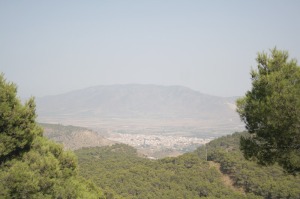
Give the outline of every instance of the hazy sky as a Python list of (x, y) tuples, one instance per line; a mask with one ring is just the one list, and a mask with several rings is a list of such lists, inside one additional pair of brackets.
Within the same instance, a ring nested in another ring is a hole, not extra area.
[(196, 1), (186, 0), (132, 1), (128, 0), (116, 1), (37, 1), (18, 1), (0, 0), (0, 71), (4, 72), (7, 79), (18, 84), (20, 97), (51, 95), (97, 85), (134, 83), (168, 85), (182, 85), (206, 93), (221, 96), (240, 96), (250, 89), (250, 77), (249, 72), (252, 67), (256, 67), (255, 59), (258, 52), (267, 51), (275, 46), (280, 49), (288, 50), (291, 57), (300, 61), (300, 0), (261, 0), (241, 1), (219, 0)]

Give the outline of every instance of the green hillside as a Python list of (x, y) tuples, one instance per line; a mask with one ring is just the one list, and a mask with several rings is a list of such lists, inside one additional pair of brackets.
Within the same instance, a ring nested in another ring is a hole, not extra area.
[[(221, 167), (220, 168), (222, 172), (229, 175), (233, 181), (235, 186), (243, 188), (247, 192), (251, 192), (257, 195), (261, 195), (265, 198), (300, 198), (300, 176), (295, 176), (284, 173), (283, 169), (277, 165), (268, 167), (260, 166), (253, 162), (245, 160), (239, 148), (240, 133), (235, 133), (235, 134), (220, 138), (212, 141), (207, 145), (208, 157), (208, 161), (214, 161), (220, 163)], [(197, 150), (199, 156), (205, 156), (205, 148), (203, 147)]]
[[(241, 134), (236, 133), (230, 136), (219, 138), (207, 144), (208, 158), (206, 162), (206, 151), (204, 146), (192, 153), (188, 153), (175, 158), (166, 158), (158, 160), (151, 160), (139, 157), (135, 149), (127, 145), (120, 144), (104, 147), (86, 148), (75, 151), (79, 160), (80, 174), (86, 178), (90, 179), (103, 189), (107, 198), (188, 198), (186, 199), (203, 197), (210, 198), (300, 198), (300, 178), (285, 174), (278, 166), (266, 167), (257, 166), (255, 163), (244, 160), (241, 153), (238, 148), (239, 138)], [(218, 165), (220, 165), (221, 173), (218, 169)], [(226, 182), (226, 176), (230, 182)]]
[(222, 184), (219, 173), (206, 162), (200, 159), (196, 153), (188, 153), (176, 158), (167, 158), (159, 160), (150, 160), (138, 156), (134, 148), (122, 144), (118, 144), (110, 147), (94, 148), (87, 148), (75, 151), (79, 158), (79, 162), (81, 174), (85, 177), (93, 180), (98, 185), (105, 190), (108, 195), (116, 193), (125, 198), (189, 198), (208, 197), (217, 198), (243, 198), (242, 193), (235, 193), (231, 190)]

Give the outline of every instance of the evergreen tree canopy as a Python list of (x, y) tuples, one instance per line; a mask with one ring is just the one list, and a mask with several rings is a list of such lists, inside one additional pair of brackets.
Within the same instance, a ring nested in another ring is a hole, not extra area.
[(275, 48), (271, 50), (271, 54), (263, 53), (259, 53), (256, 60), (258, 64), (257, 70), (251, 70), (252, 82), (252, 89), (247, 92), (245, 96), (237, 101), (238, 111), (242, 120), (243, 120), (250, 135), (241, 138), (241, 149), (246, 159), (253, 159), (263, 165), (269, 165), (277, 162), (287, 171), (295, 174), (300, 172), (300, 70), (296, 60), (289, 60), (288, 52), (278, 50)]
[(102, 198), (102, 194), (98, 188), (93, 184), (78, 176), (77, 171), (77, 161), (73, 153), (64, 151), (62, 147), (47, 139), (42, 136), (42, 129), (35, 123), (35, 104), (32, 97), (24, 106), (16, 96), (17, 89), (15, 84), (6, 82), (3, 74), (0, 74), (0, 198), (27, 198), (25, 199), (36, 198)]
[(33, 98), (26, 102), (24, 106), (20, 103), (20, 101), (16, 96), (17, 88), (15, 84), (11, 83), (7, 83), (3, 75), (4, 74), (0, 74), (0, 136), (0, 163), (7, 159), (12, 157), (18, 155), (23, 152), (29, 150), (30, 145), (33, 140), (35, 136), (42, 134), (41, 128), (38, 127), (35, 122), (35, 106)]

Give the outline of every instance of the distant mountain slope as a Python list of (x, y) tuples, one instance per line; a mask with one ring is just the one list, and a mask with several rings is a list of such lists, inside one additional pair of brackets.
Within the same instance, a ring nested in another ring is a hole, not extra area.
[(78, 120), (85, 119), (105, 119), (110, 118), (133, 119), (193, 119), (205, 121), (221, 121), (225, 120), (232, 124), (241, 125), (240, 120), (235, 110), (235, 103), (236, 97), (228, 98), (206, 95), (182, 86), (164, 86), (148, 85), (130, 84), (127, 85), (98, 86), (74, 91), (59, 95), (37, 98), (37, 110), (40, 122), (49, 121), (49, 118), (59, 118), (63, 120), (67, 118), (73, 118)]
[(95, 132), (91, 130), (82, 127), (70, 126), (65, 126), (58, 124), (48, 124), (42, 123), (40, 124), (44, 129), (44, 136), (56, 142), (63, 144), (63, 146), (67, 149), (76, 150), (74, 149), (79, 149), (85, 147), (89, 147), (104, 146), (111, 145), (116, 143), (118, 142), (112, 141), (107, 139)]

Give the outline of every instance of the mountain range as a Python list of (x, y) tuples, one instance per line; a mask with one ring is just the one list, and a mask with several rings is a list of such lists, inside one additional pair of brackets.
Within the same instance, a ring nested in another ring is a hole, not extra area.
[[(166, 86), (150, 85), (128, 84), (126, 85), (117, 85), (97, 86), (57, 95), (41, 97), (36, 99), (38, 118), (40, 122), (60, 123), (100, 128), (102, 123), (98, 121), (114, 121), (113, 125), (117, 124), (116, 120), (120, 121), (123, 125), (133, 123), (132, 120), (153, 121), (152, 125), (157, 122), (168, 121), (173, 121), (179, 125), (180, 121), (186, 121), (181, 124), (183, 125), (192, 120), (193, 124), (198, 122), (201, 127), (206, 128), (221, 128), (225, 125), (228, 129), (228, 125), (233, 128), (242, 128), (240, 120), (235, 110), (235, 102), (238, 97), (220, 97), (208, 95), (182, 86)], [(164, 126), (164, 124), (159, 125)]]

